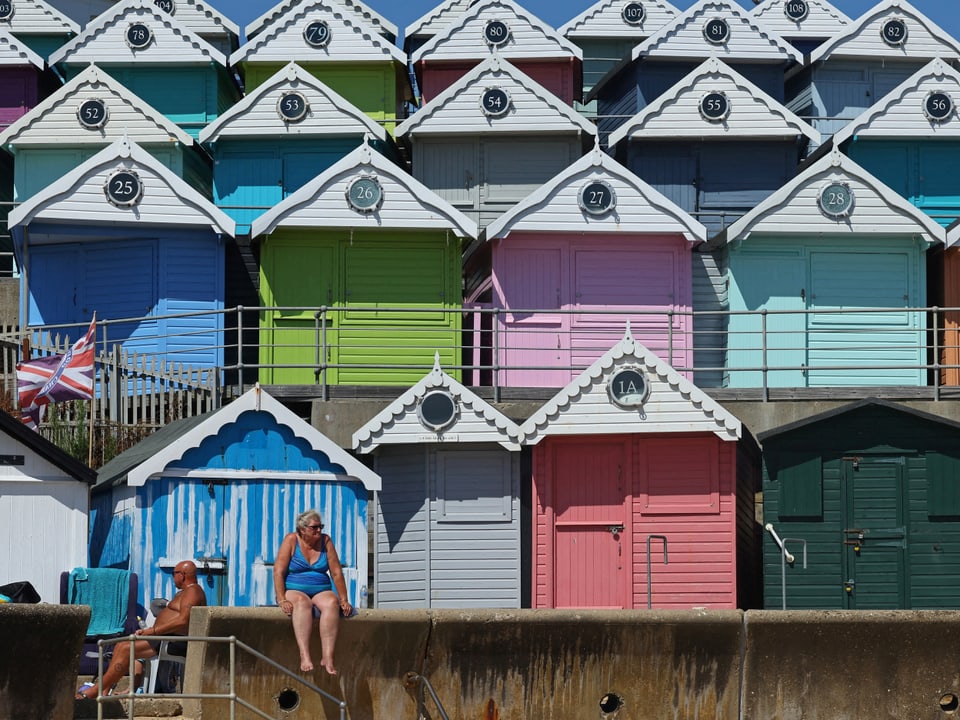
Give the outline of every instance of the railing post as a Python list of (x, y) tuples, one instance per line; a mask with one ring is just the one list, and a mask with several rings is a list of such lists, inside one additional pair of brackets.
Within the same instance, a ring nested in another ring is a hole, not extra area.
[(499, 371), (500, 368), (499, 359), (499, 346), (500, 308), (493, 308), (492, 339), (492, 357), (491, 361), (492, 369), (492, 378), (493, 402), (500, 402), (500, 396)]
[(245, 391), (244, 374), (244, 367), (243, 354), (244, 350), (243, 333), (243, 315), (244, 307), (241, 305), (237, 305), (237, 319), (236, 323), (237, 331), (237, 362), (239, 389), (239, 395), (243, 395)]
[(674, 356), (673, 349), (674, 345), (673, 332), (673, 324), (675, 312), (673, 308), (670, 308), (667, 313), (668, 321), (668, 346), (667, 350), (668, 358), (668, 364), (672, 366), (674, 365)]
[(767, 337), (767, 316), (768, 310), (765, 308), (761, 310), (761, 350), (762, 356), (761, 360), (762, 386), (762, 399), (764, 403), (769, 400), (768, 376)]
[(939, 337), (939, 328), (940, 324), (938, 315), (940, 310), (937, 306), (933, 306), (931, 315), (932, 319), (933, 367), (934, 400), (939, 402), (941, 380), (940, 375), (941, 371)]
[(319, 379), (322, 385), (322, 399), (326, 402), (329, 398), (329, 393), (327, 373), (328, 363), (327, 364), (328, 352), (327, 325), (327, 306), (321, 306), (320, 310), (321, 338), (321, 357), (319, 366), (321, 370)]

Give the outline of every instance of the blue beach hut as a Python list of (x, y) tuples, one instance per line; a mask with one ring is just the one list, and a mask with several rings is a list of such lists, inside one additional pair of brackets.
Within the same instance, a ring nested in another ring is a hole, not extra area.
[(172, 569), (177, 562), (188, 558), (198, 564), (209, 604), (247, 607), (274, 603), (272, 568), (282, 536), (294, 529), (296, 515), (309, 508), (318, 508), (340, 558), (352, 604), (365, 608), (368, 578), (368, 544), (367, 511), (368, 493), (381, 489), (379, 476), (257, 386), (217, 411), (168, 425), (101, 468), (92, 496), (91, 563), (98, 567), (123, 567), (139, 574), (142, 600), (173, 595)]
[(806, 54), (851, 23), (851, 19), (826, 0), (764, 0), (751, 10), (751, 14), (756, 20), (762, 26), (776, 33)]
[(0, 4), (0, 27), (9, 32), (23, 42), (41, 57), (46, 58), (55, 50), (80, 33), (80, 25), (59, 9), (43, 0), (16, 0)]

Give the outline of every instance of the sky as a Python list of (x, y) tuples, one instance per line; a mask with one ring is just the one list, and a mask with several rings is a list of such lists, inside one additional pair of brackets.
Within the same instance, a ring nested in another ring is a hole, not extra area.
[[(594, 4), (597, 0), (513, 0), (554, 28), (562, 25)], [(397, 25), (401, 34), (404, 28), (441, 2), (441, 0), (363, 0), (367, 5)], [(910, 4), (955, 38), (960, 39), (960, 0), (912, 0)], [(252, 21), (277, 4), (279, 0), (212, 0), (211, 5), (237, 23), (242, 30)], [(832, 0), (831, 5), (854, 20), (876, 4), (876, 0)], [(672, 5), (682, 12), (694, 4), (695, 0), (670, 0)], [(744, 8), (754, 8), (753, 0), (737, 0)]]

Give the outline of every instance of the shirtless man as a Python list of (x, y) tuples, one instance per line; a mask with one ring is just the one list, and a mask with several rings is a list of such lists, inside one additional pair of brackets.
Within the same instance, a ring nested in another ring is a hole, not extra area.
[[(137, 630), (136, 635), (146, 638), (155, 635), (186, 635), (188, 631), (190, 611), (193, 607), (206, 605), (206, 597), (202, 587), (197, 580), (197, 569), (193, 561), (182, 561), (176, 565), (173, 573), (177, 594), (158, 615), (153, 626)], [(109, 692), (122, 676), (129, 675), (131, 644), (136, 659), (156, 657), (159, 642), (144, 639), (133, 642), (120, 641), (115, 644), (113, 657), (102, 678), (102, 685)], [(99, 692), (99, 685), (95, 684), (76, 694), (78, 699), (96, 698)], [(136, 676), (133, 687), (137, 687), (142, 671), (141, 663), (135, 663)]]

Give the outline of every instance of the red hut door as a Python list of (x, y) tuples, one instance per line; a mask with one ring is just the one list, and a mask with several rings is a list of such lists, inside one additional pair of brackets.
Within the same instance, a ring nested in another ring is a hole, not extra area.
[(629, 516), (626, 507), (628, 469), (626, 447), (622, 441), (565, 441), (555, 446), (553, 455), (554, 541), (554, 608), (628, 608), (628, 570), (630, 566)]

